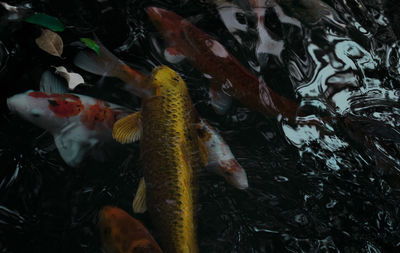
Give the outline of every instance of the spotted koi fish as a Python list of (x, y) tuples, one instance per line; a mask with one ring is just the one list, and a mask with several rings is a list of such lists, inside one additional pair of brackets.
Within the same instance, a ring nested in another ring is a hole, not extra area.
[(24, 93), (15, 95), (7, 99), (8, 108), (30, 122), (49, 131), (54, 136), (54, 140), (60, 154), (64, 161), (70, 166), (75, 167), (81, 162), (87, 152), (97, 145), (103, 143), (115, 142), (112, 138), (111, 134), (113, 125), (116, 121), (133, 112), (120, 106), (87, 96), (75, 94), (49, 94), (44, 92), (31, 90)]

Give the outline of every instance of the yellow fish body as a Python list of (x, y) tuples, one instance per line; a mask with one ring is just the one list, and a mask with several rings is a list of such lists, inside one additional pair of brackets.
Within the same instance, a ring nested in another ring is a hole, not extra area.
[(142, 109), (142, 121), (143, 131), (140, 145), (141, 149), (144, 168), (144, 176), (146, 184), (146, 192), (147, 206), (153, 222), (161, 236), (162, 243), (165, 252), (197, 252), (197, 241), (195, 211), (195, 204), (197, 185), (195, 173), (201, 165), (197, 135), (194, 124), (196, 115), (192, 110), (192, 103), (185, 84), (181, 77), (170, 68), (163, 66), (155, 69), (152, 74), (151, 83), (155, 89), (155, 96), (143, 100)]
[[(196, 227), (196, 200), (197, 182), (195, 173), (202, 165), (197, 131), (195, 125), (197, 117), (195, 112), (185, 83), (179, 75), (171, 69), (165, 66), (160, 66), (153, 70), (149, 83), (152, 95), (143, 99), (141, 114), (128, 116), (126, 121), (135, 122), (140, 122), (141, 128), (141, 140), (140, 144), (141, 154), (144, 170), (146, 204), (153, 223), (160, 237), (164, 252), (189, 253), (198, 252)], [(117, 140), (128, 139), (133, 140), (137, 139), (136, 135), (125, 134), (130, 130), (137, 131), (135, 124), (124, 124), (124, 119), (114, 126), (114, 136)]]

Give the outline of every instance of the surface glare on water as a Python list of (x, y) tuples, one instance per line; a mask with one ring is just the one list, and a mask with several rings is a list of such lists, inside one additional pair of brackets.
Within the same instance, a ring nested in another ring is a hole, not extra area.
[[(51, 58), (36, 48), (33, 41), (39, 33), (34, 26), (8, 21), (6, 12), (1, 9), (0, 36), (0, 78), (5, 90), (2, 99), (29, 89), (38, 89), (41, 73), (52, 65), (65, 65), (84, 76), (88, 83), (94, 83), (97, 87), (82, 87), (78, 92), (134, 108), (140, 108), (140, 102), (119, 89), (122, 84), (115, 80), (91, 75), (73, 67), (72, 60), (76, 50), (70, 43), (95, 32), (103, 43), (128, 64), (148, 74), (157, 65), (166, 64), (177, 70), (187, 83), (194, 103), (199, 113), (218, 129), (247, 173), (250, 188), (245, 191), (236, 190), (220, 178), (205, 171), (200, 171), (200, 189), (198, 219), (199, 243), (201, 252), (396, 252), (400, 250), (399, 189), (400, 158), (398, 149), (400, 120), (399, 96), (400, 47), (381, 1), (338, 0), (314, 1), (312, 7), (291, 5), (291, 1), (260, 1), (253, 6), (245, 1), (133, 1), (72, 1), (61, 3), (49, 0), (25, 5), (33, 10), (57, 16), (72, 28), (62, 34), (65, 44), (65, 59)], [(115, 153), (112, 160), (101, 162), (87, 160), (78, 168), (70, 168), (62, 161), (49, 134), (3, 109), (0, 135), (0, 156), (2, 163), (0, 174), (0, 252), (101, 252), (97, 224), (97, 212), (103, 205), (115, 205), (131, 212), (131, 202), (141, 175), (139, 146), (134, 144)], [(158, 6), (176, 12), (219, 41), (212, 50), (223, 52), (222, 45), (245, 66), (278, 93), (300, 103), (296, 125), (281, 118), (267, 118), (235, 102), (226, 115), (217, 115), (211, 108), (208, 93), (209, 77), (199, 73), (183, 58), (173, 57), (164, 50), (169, 47), (149, 21), (144, 11), (146, 6)], [(157, 238), (148, 215), (134, 215), (146, 224)]]

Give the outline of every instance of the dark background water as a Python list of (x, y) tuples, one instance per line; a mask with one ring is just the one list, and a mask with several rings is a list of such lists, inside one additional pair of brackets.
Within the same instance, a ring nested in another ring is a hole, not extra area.
[[(73, 66), (72, 59), (79, 48), (73, 43), (83, 37), (92, 37), (93, 33), (120, 58), (136, 68), (149, 73), (154, 66), (165, 62), (158, 54), (150, 42), (152, 38), (160, 39), (144, 12), (146, 6), (156, 5), (172, 10), (189, 19), (206, 32), (214, 36), (247, 67), (255, 58), (237, 43), (225, 28), (213, 6), (201, 1), (44, 1), (9, 1), (10, 5), (31, 4), (31, 10), (44, 12), (58, 18), (70, 28), (61, 33), (65, 46), (63, 59), (51, 56), (37, 48), (33, 40), (40, 35), (38, 26), (22, 22), (11, 22), (6, 19), (8, 13), (0, 8), (1, 23), (0, 28), (2, 67), (0, 74), (1, 94), (0, 156), (0, 252), (101, 252), (97, 226), (97, 213), (103, 205), (115, 205), (131, 213), (131, 203), (141, 172), (138, 146), (134, 144), (113, 154), (113, 158), (102, 163), (89, 159), (77, 168), (70, 168), (60, 158), (49, 133), (9, 113), (5, 103), (6, 97), (31, 89), (38, 90), (41, 73), (53, 66), (63, 65), (83, 75), (86, 81), (96, 85), (80, 87), (78, 92), (133, 108), (140, 106), (139, 101), (119, 89), (122, 85), (117, 81), (88, 74)], [(351, 145), (333, 153), (340, 161), (340, 170), (333, 170), (318, 152), (306, 152), (301, 156), (297, 147), (290, 144), (276, 119), (268, 119), (243, 107), (237, 102), (225, 117), (216, 115), (210, 107), (204, 78), (188, 64), (175, 66), (186, 81), (199, 113), (217, 127), (246, 171), (250, 187), (245, 191), (236, 190), (219, 177), (204, 171), (200, 172), (199, 227), (199, 241), (201, 252), (400, 252), (400, 246), (400, 190), (396, 173), (385, 174), (378, 171), (374, 159), (362, 145), (347, 139)], [(399, 31), (397, 11), (399, 5), (394, 1), (363, 1), (368, 8), (385, 9), (385, 13), (392, 23), (394, 33), (383, 32), (374, 34), (377, 40), (395, 40)], [(283, 95), (294, 98), (294, 91), (288, 78), (280, 79), (286, 71), (274, 72), (271, 65), (269, 84)], [(152, 229), (149, 217), (145, 214), (135, 216)], [(310, 150), (319, 150), (319, 143), (310, 143)], [(361, 14), (355, 16), (368, 25), (367, 18)], [(337, 135), (346, 136), (345, 130), (338, 128)], [(332, 6), (341, 1), (325, 1)]]

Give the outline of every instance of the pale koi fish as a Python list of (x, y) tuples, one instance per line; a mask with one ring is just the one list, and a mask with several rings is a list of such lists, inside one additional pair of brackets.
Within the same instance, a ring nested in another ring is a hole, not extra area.
[(78, 165), (89, 151), (96, 146), (103, 143), (115, 142), (112, 138), (111, 134), (113, 125), (117, 120), (133, 112), (126, 108), (90, 97), (76, 94), (49, 94), (44, 92), (29, 90), (27, 92), (15, 95), (7, 99), (7, 103), (10, 111), (15, 112), (23, 118), (38, 126), (47, 130), (53, 135), (56, 146), (63, 160), (70, 166), (74, 167)]
[(205, 144), (208, 152), (208, 162), (207, 166), (208, 170), (212, 171), (224, 177), (228, 183), (239, 189), (244, 189), (248, 188), (248, 183), (247, 176), (245, 171), (242, 167), (237, 161), (233, 155), (229, 147), (215, 129), (210, 125), (203, 119), (201, 119), (201, 128), (199, 129), (200, 133), (199, 135), (202, 140)]

